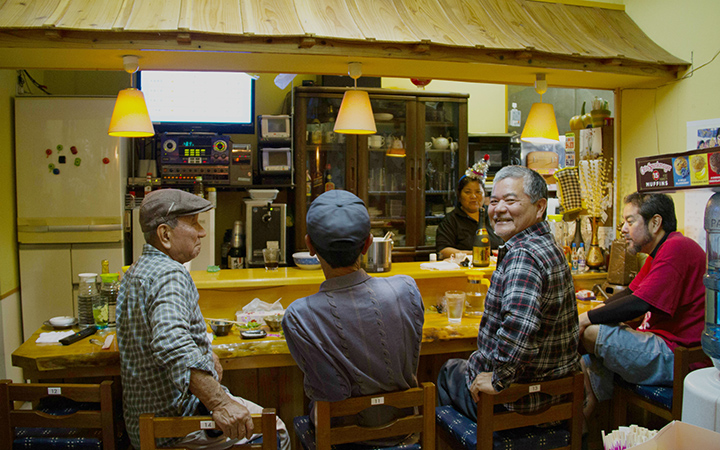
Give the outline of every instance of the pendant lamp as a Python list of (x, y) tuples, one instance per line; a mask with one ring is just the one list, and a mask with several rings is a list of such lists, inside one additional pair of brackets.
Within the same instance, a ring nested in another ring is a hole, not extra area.
[(521, 140), (535, 144), (553, 144), (559, 142), (559, 135), (553, 106), (548, 103), (542, 103), (542, 96), (547, 90), (547, 82), (545, 79), (545, 74), (536, 74), (535, 91), (541, 95), (541, 102), (533, 104), (530, 111), (521, 135)]
[(352, 61), (349, 65), (348, 75), (354, 80), (355, 84), (354, 88), (345, 92), (343, 98), (334, 127), (334, 133), (366, 135), (375, 134), (377, 130), (368, 93), (362, 90), (357, 90), (357, 80), (361, 75), (361, 63)]
[[(135, 88), (128, 88), (120, 91), (117, 97), (108, 132), (109, 136), (126, 137), (149, 137), (155, 134), (153, 126), (148, 112), (143, 93), (139, 90)], [(125, 71), (132, 75), (139, 68), (138, 57), (133, 55), (126, 55), (122, 57)]]

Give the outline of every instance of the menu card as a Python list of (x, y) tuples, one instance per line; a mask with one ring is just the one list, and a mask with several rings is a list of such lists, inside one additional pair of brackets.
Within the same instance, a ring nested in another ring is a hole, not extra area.
[(636, 158), (636, 176), (638, 191), (642, 193), (661, 191), (716, 187), (720, 188), (720, 147), (713, 147), (697, 150), (693, 150), (681, 153), (659, 155), (651, 157)]

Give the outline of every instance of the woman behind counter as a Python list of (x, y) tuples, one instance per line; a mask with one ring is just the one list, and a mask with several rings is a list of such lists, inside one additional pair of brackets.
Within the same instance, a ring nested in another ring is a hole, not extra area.
[(440, 258), (444, 259), (457, 252), (472, 254), (473, 243), (477, 230), (480, 226), (480, 214), (483, 214), (483, 223), (489, 234), (492, 249), (496, 249), (503, 243), (502, 239), (495, 234), (488, 217), (487, 209), (484, 205), (484, 182), (488, 165), (487, 160), (482, 160), (466, 171), (465, 175), (460, 179), (456, 190), (458, 202), (454, 210), (447, 214), (438, 227), (436, 238), (436, 250)]

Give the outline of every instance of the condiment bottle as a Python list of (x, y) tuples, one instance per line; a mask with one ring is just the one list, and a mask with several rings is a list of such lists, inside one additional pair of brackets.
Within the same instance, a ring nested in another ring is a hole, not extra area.
[(116, 323), (116, 310), (117, 298), (119, 291), (119, 284), (118, 282), (119, 274), (115, 273), (106, 273), (101, 275), (102, 285), (101, 283), (100, 295), (106, 303), (107, 311), (107, 325), (110, 327), (115, 327)]
[(474, 269), (466, 271), (468, 278), (466, 290), (466, 303), (465, 314), (469, 316), (480, 316), (484, 310), (484, 303), (487, 292), (491, 282), (485, 277), (483, 271)]

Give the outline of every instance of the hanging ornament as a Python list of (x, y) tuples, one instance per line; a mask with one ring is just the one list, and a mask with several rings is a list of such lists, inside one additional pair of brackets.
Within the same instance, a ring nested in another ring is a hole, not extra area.
[(419, 88), (425, 89), (424, 88), (432, 81), (431, 79), (421, 78), (410, 78), (411, 82)]

